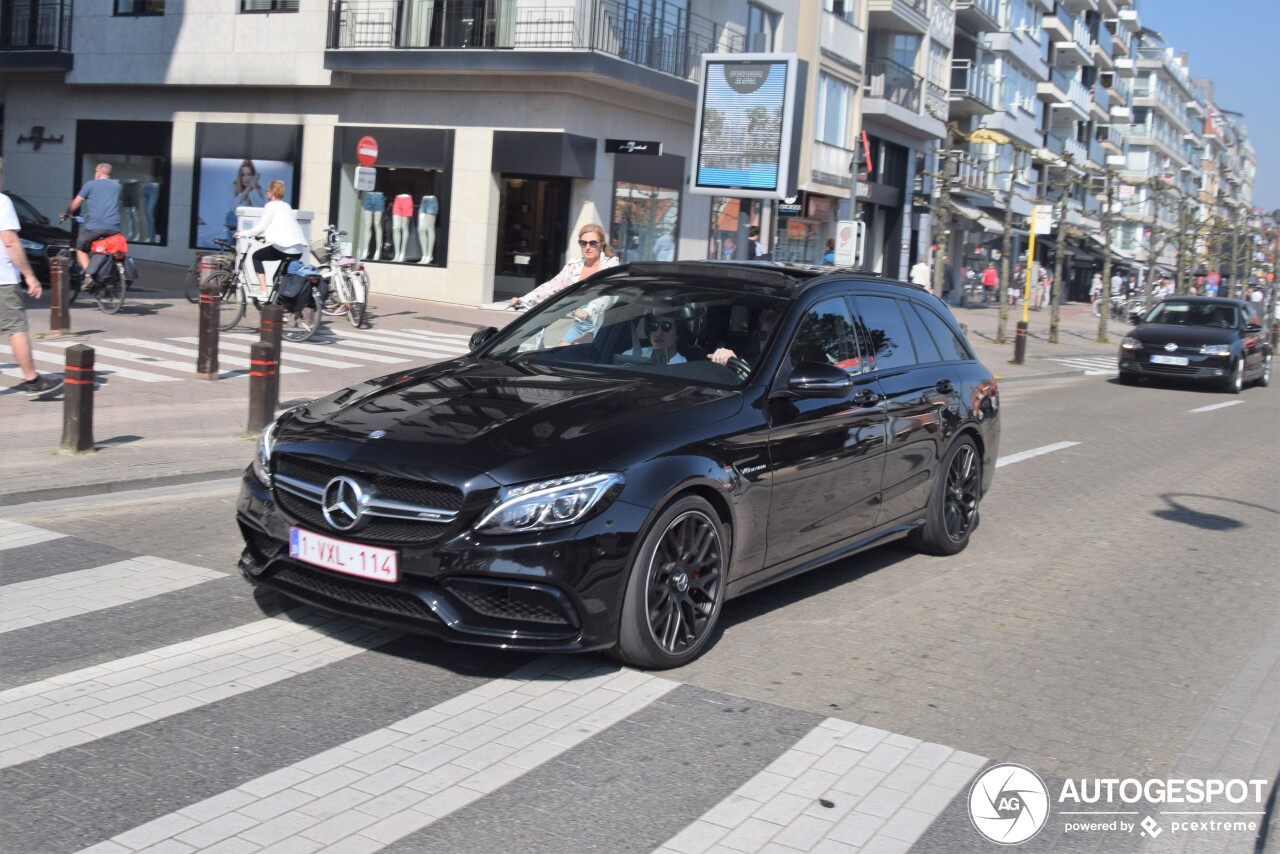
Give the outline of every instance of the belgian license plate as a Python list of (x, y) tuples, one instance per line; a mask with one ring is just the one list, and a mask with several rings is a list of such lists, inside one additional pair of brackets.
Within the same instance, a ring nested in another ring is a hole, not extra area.
[(1153, 355), (1149, 358), (1151, 363), (1158, 364), (1184, 366), (1189, 365), (1189, 360), (1185, 357), (1158, 355)]
[(296, 527), (290, 527), (290, 556), (302, 561), (331, 570), (383, 582), (395, 582), (398, 578), (397, 551), (335, 539)]

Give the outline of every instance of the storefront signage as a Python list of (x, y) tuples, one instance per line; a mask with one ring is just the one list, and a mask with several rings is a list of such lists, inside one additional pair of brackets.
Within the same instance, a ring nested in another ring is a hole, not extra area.
[(358, 191), (365, 192), (374, 190), (376, 179), (376, 169), (371, 167), (359, 166), (354, 169), (353, 186)]
[(605, 139), (605, 153), (622, 153), (655, 156), (662, 155), (662, 143), (657, 141), (626, 140), (620, 139)]
[(807, 200), (808, 204), (808, 215), (810, 218), (829, 221), (834, 218), (833, 206), (831, 198), (816, 196), (809, 196)]
[(376, 162), (378, 155), (378, 144), (374, 138), (366, 135), (358, 141), (356, 154), (358, 163), (363, 167), (372, 167)]
[(33, 150), (38, 151), (41, 147), (43, 143), (62, 143), (64, 140), (64, 135), (59, 135), (55, 137), (43, 135), (45, 130), (44, 126), (33, 126), (30, 134), (25, 136), (21, 135), (17, 138), (17, 144), (29, 143), (33, 143)]
[(804, 194), (802, 193), (795, 196), (788, 196), (779, 203), (777, 207), (778, 214), (781, 216), (794, 216), (798, 217), (802, 215)]
[(793, 171), (791, 145), (798, 58), (793, 54), (709, 54), (703, 56), (694, 143), (695, 174), (691, 192), (742, 198), (781, 199), (794, 194), (788, 183)]

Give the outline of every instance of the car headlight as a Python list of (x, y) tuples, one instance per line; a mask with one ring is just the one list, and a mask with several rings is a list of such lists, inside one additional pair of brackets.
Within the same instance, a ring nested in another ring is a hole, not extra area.
[(511, 534), (538, 531), (575, 524), (580, 521), (607, 496), (611, 498), (625, 481), (621, 473), (595, 472), (505, 487), (500, 490), (491, 507), (476, 526), (476, 530), (494, 534)]
[(1207, 344), (1200, 347), (1200, 354), (1211, 356), (1228, 357), (1232, 355), (1232, 350), (1230, 344)]
[(275, 432), (283, 416), (282, 415), (268, 425), (261, 431), (252, 464), (253, 473), (262, 484), (269, 487), (273, 484), (269, 466), (275, 443)]
[(42, 255), (46, 254), (46, 245), (41, 243), (22, 238), (19, 238), (20, 242), (25, 252), (28, 253)]
[(1141, 350), (1143, 347), (1143, 343), (1139, 340), (1130, 336), (1125, 336), (1121, 342), (1121, 348), (1128, 350)]

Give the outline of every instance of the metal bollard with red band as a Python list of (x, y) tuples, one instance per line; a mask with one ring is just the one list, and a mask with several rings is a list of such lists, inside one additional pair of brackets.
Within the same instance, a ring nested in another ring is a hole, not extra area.
[(62, 444), (63, 449), (79, 452), (92, 450), (94, 446), (93, 433), (93, 407), (95, 386), (94, 351), (92, 347), (82, 344), (75, 344), (65, 350), (64, 399), (64, 414)]
[(216, 380), (219, 376), (219, 312), (221, 297), (220, 289), (215, 285), (202, 284), (200, 289), (198, 347), (196, 372), (199, 379), (208, 380)]
[(249, 411), (247, 429), (249, 433), (259, 432), (271, 422), (277, 409), (279, 394), (279, 385), (278, 360), (272, 351), (271, 344), (259, 342), (251, 345), (250, 356)]

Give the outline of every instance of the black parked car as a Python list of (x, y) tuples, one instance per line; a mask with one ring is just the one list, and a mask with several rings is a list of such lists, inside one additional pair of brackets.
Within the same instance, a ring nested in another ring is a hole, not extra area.
[(22, 197), (13, 193), (6, 192), (14, 205), (20, 224), (19, 236), (28, 259), (38, 279), (44, 284), (48, 284), (50, 277), (50, 258), (71, 246), (71, 233), (55, 225)]
[(1212, 383), (1231, 393), (1239, 393), (1246, 384), (1253, 382), (1265, 387), (1271, 380), (1272, 349), (1257, 305), (1246, 301), (1212, 297), (1173, 297), (1160, 302), (1147, 313), (1122, 341), (1119, 353), (1119, 382), (1135, 384), (1140, 378), (1182, 380)]
[(665, 668), (689, 662), (706, 648), (725, 600), (876, 545), (904, 537), (923, 552), (945, 556), (963, 550), (979, 521), (979, 501), (992, 482), (999, 438), (998, 389), (942, 302), (915, 286), (845, 274), (743, 264), (673, 262), (620, 266), (562, 292), (504, 329), (476, 332), (470, 355), (365, 382), (293, 410), (265, 430), (238, 500), (238, 521), (246, 543), (239, 567), (251, 582), (329, 610), (473, 645), (551, 651), (603, 649), (638, 667)]

